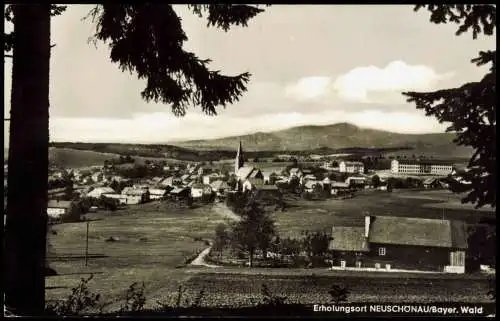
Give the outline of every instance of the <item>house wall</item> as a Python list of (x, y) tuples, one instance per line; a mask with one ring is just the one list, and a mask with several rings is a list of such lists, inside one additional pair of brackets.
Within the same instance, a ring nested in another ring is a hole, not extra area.
[[(450, 249), (446, 248), (432, 247), (416, 246), (400, 245), (384, 244), (370, 243), (370, 251), (366, 256), (366, 263), (371, 264), (371, 267), (375, 267), (375, 263), (380, 263), (383, 268), (387, 264), (391, 264), (391, 268), (408, 269), (431, 271), (444, 271), (444, 267), (450, 264)], [(385, 248), (385, 255), (379, 255), (379, 248)]]
[(199, 189), (197, 188), (193, 189), (192, 187), (191, 192), (191, 197), (196, 198), (201, 198), (203, 194), (203, 189)]

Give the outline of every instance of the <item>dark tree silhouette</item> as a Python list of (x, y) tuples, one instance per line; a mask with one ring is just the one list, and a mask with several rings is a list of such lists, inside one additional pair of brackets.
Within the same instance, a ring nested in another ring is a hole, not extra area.
[[(458, 193), (469, 192), (462, 202), (475, 204), (477, 208), (487, 205), (496, 206), (497, 169), (496, 164), (496, 50), (479, 52), (479, 57), (471, 61), (479, 66), (491, 64), (489, 71), (481, 80), (465, 84), (457, 88), (445, 89), (427, 93), (405, 92), (409, 102), (415, 102), (418, 109), (423, 109), (428, 116), (434, 116), (441, 122), (451, 122), (446, 132), (456, 132), (458, 136), (453, 140), (457, 145), (471, 146), (475, 151), (468, 164), (468, 171), (463, 174), (463, 179), (471, 184), (465, 184), (457, 182), (450, 184), (451, 190)], [(460, 35), (472, 29), (474, 40), (481, 32), (488, 36), (493, 35), (496, 25), (496, 5), (416, 5), (415, 11), (424, 7), (431, 13), (430, 21), (437, 24), (453, 22), (459, 25), (456, 35)]]
[(274, 221), (265, 211), (261, 204), (251, 197), (237, 212), (241, 215), (241, 220), (232, 225), (231, 234), (233, 245), (242, 250), (248, 252), (249, 260), (249, 267), (253, 267), (253, 261), (254, 255), (257, 249), (261, 249), (264, 255), (267, 250), (271, 247), (271, 242), (276, 234), (276, 230)]
[[(38, 315), (44, 312), (44, 274), (47, 222), (48, 149), (49, 145), (49, 96), (50, 26), (51, 15), (61, 14), (66, 7), (47, 4), (8, 5), (4, 15), (6, 21), (14, 22), (14, 32), (4, 36), (4, 51), (12, 51), (13, 66), (11, 100), (8, 193), (6, 235), (4, 247), (8, 248), (5, 266), (5, 298), (8, 308), (20, 315)], [(250, 75), (246, 73), (232, 77), (208, 69), (209, 60), (202, 60), (181, 48), (187, 37), (181, 27), (180, 20), (171, 5), (141, 4), (132, 5), (107, 4), (96, 6), (90, 15), (97, 26), (94, 41), (102, 41), (109, 44), (111, 61), (117, 63), (123, 71), (128, 70), (147, 80), (147, 85), (140, 95), (147, 101), (159, 101), (170, 105), (175, 115), (184, 115), (188, 106), (199, 106), (208, 115), (216, 115), (216, 108), (236, 101), (246, 89)], [(249, 20), (263, 10), (254, 6), (214, 4), (189, 6), (199, 16), (206, 15), (209, 26), (215, 26), (227, 31), (231, 25), (246, 25)], [(29, 186), (23, 183), (29, 181)]]

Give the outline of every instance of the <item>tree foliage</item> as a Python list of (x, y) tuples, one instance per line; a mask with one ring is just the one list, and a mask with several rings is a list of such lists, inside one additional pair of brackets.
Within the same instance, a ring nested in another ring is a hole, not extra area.
[[(496, 206), (496, 183), (497, 179), (496, 166), (496, 51), (479, 51), (479, 56), (471, 61), (478, 66), (491, 64), (487, 74), (479, 81), (467, 83), (457, 88), (444, 89), (432, 92), (405, 92), (409, 102), (414, 102), (417, 108), (425, 111), (427, 116), (434, 116), (441, 122), (447, 122), (451, 123), (446, 132), (456, 132), (455, 144), (472, 147), (475, 151), (468, 164), (468, 171), (463, 174), (463, 181), (470, 182), (466, 184), (457, 182), (450, 184), (451, 190), (458, 193), (469, 193), (461, 202), (476, 204), (476, 209), (485, 205)], [(431, 13), (430, 21), (437, 24), (452, 22), (459, 25), (456, 35), (460, 35), (471, 30), (475, 40), (480, 33), (488, 36), (493, 35), (496, 24), (496, 5), (416, 5), (415, 11), (425, 7)]]
[(242, 210), (238, 211), (241, 215), (241, 220), (237, 222), (232, 226), (231, 237), (234, 245), (241, 250), (248, 252), (249, 256), (250, 267), (252, 267), (254, 253), (259, 249), (264, 253), (270, 248), (273, 238), (276, 234), (275, 222), (274, 221), (257, 201), (250, 199), (244, 206)]
[[(193, 53), (183, 49), (183, 45), (188, 39), (182, 28), (181, 21), (171, 5), (163, 4), (103, 4), (95, 7), (89, 15), (96, 24), (96, 31), (92, 41), (99, 40), (109, 44), (111, 61), (118, 64), (123, 71), (135, 72), (139, 79), (146, 79), (146, 87), (141, 93), (142, 98), (148, 101), (160, 102), (171, 105), (173, 113), (178, 116), (184, 116), (189, 106), (201, 106), (202, 111), (209, 115), (217, 115), (216, 107), (236, 102), (245, 90), (250, 77), (247, 72), (234, 76), (226, 76), (208, 68), (209, 59), (200, 59)], [(192, 11), (201, 16), (208, 11), (208, 24), (219, 27), (227, 31), (230, 25), (246, 25), (250, 19), (263, 10), (251, 6), (241, 5), (191, 5)]]

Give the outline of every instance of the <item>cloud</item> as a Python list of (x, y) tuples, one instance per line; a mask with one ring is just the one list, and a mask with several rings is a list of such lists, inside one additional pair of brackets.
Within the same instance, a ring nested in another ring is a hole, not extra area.
[(439, 74), (430, 67), (423, 65), (410, 65), (400, 60), (389, 63), (384, 69), (375, 66), (357, 67), (335, 78), (322, 76), (305, 77), (285, 87), (284, 92), (287, 98), (300, 102), (330, 102), (336, 98), (345, 102), (379, 104), (389, 103), (394, 104), (404, 104), (404, 98), (400, 93), (407, 90), (423, 91), (436, 89), (438, 83), (453, 76), (453, 73)]
[(375, 66), (361, 67), (354, 68), (345, 74), (340, 76), (334, 81), (333, 86), (338, 96), (348, 101), (354, 101), (368, 103), (374, 102), (393, 101), (395, 92), (402, 99), (400, 93), (407, 90), (422, 91), (431, 90), (435, 88), (439, 81), (450, 78), (453, 73), (439, 74), (430, 67), (423, 65), (409, 65), (402, 61), (397, 60), (390, 63), (384, 68), (379, 68)]
[(309, 100), (313, 100), (325, 96), (328, 92), (330, 88), (331, 83), (331, 79), (328, 77), (317, 76), (313, 77), (309, 77), (301, 78), (297, 83), (289, 85), (285, 88), (285, 96), (290, 97), (296, 99), (300, 101)]

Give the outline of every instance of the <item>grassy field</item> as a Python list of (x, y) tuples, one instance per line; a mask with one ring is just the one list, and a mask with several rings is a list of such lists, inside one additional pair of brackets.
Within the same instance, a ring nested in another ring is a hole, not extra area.
[[(131, 207), (115, 212), (102, 212), (89, 215), (89, 219), (94, 219), (89, 224), (89, 258), (87, 268), (84, 263), (86, 232), (86, 223), (69, 223), (52, 226), (56, 234), (49, 233), (49, 240), (53, 248), (50, 252), (50, 264), (60, 275), (46, 278), (47, 299), (57, 299), (65, 296), (78, 283), (79, 279), (95, 272), (91, 288), (106, 293), (105, 297), (114, 299), (124, 293), (128, 286), (134, 282), (145, 281), (149, 292), (164, 288), (175, 288), (184, 275), (181, 269), (175, 269), (178, 265), (183, 264), (186, 258), (205, 248), (205, 243), (195, 239), (211, 238), (216, 224), (225, 221), (224, 217), (209, 207), (200, 207), (193, 209), (180, 209), (170, 208), (160, 203), (150, 203)], [(110, 237), (118, 238), (117, 242), (105, 242)]]
[(309, 201), (298, 199), (287, 202), (291, 206), (283, 212), (277, 212), (275, 215), (280, 235), (295, 237), (303, 230), (330, 230), (337, 216), (361, 216), (368, 215), (399, 216), (407, 216), (427, 218), (437, 218), (464, 219), (471, 223), (476, 222), (483, 217), (495, 217), (495, 212), (487, 209), (475, 210), (470, 205), (460, 204), (460, 196), (444, 190), (412, 191), (397, 190), (392, 193), (381, 191), (361, 192), (352, 199), (342, 200), (329, 199), (322, 201)]

